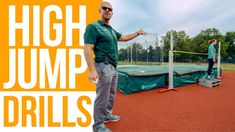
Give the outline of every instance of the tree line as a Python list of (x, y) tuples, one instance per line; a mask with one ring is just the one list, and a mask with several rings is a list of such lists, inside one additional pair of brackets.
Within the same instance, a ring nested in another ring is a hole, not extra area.
[[(177, 31), (175, 30), (167, 31), (165, 35), (161, 37), (160, 45), (157, 40), (155, 43), (149, 44), (148, 45), (147, 49), (142, 46), (145, 45), (137, 42), (133, 43), (129, 46), (126, 48), (121, 48), (119, 51), (119, 61), (127, 61), (131, 62), (131, 57), (133, 61), (139, 61), (160, 62), (164, 61), (167, 62), (168, 60), (168, 53), (170, 46), (170, 35), (172, 31), (173, 33), (173, 39), (174, 45), (173, 49), (178, 51), (182, 51), (202, 53), (207, 53), (208, 48), (209, 44), (208, 42), (212, 39), (216, 39), (218, 41), (217, 42), (221, 42), (221, 50), (222, 62), (233, 63), (235, 63), (235, 32), (227, 32), (224, 36), (218, 29), (214, 28), (210, 28), (203, 30), (194, 37), (190, 38), (186, 33), (185, 31)], [(196, 61), (206, 62), (207, 60), (207, 56), (203, 55), (196, 55), (179, 53), (175, 53), (174, 56), (174, 61), (183, 62), (198, 62)], [(218, 54), (218, 43), (217, 43), (216, 48)]]

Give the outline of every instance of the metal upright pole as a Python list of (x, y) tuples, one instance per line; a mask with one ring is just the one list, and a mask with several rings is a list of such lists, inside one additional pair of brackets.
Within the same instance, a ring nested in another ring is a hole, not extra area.
[(132, 54), (133, 44), (131, 44), (131, 56), (130, 54), (131, 58), (131, 65), (133, 61), (132, 57)]
[(127, 49), (126, 47), (127, 53), (127, 61), (129, 64), (129, 52), (128, 47), (128, 43), (126, 43), (127, 45)]
[(220, 78), (220, 71), (221, 63), (220, 65), (221, 61), (221, 57), (220, 53), (221, 49), (221, 42), (219, 42), (218, 54), (217, 67), (217, 78)]
[(161, 93), (166, 92), (171, 90), (175, 91), (179, 91), (173, 87), (173, 31), (171, 31), (170, 36), (170, 43), (169, 58), (169, 77), (168, 86), (169, 84), (168, 89), (164, 89), (159, 91)]
[(171, 30), (170, 39), (170, 43), (169, 58), (169, 89), (172, 89), (173, 87), (173, 33)]
[(147, 65), (148, 63), (148, 45), (147, 40), (145, 40), (147, 47), (147, 51), (146, 49), (147, 53)]

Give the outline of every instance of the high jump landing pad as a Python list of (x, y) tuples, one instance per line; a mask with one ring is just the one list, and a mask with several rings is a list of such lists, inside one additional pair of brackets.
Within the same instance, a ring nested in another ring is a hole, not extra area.
[[(169, 69), (168, 65), (157, 66), (135, 65), (121, 65), (117, 68), (119, 76), (119, 77), (117, 86), (120, 91), (125, 94), (129, 94), (142, 91), (168, 86), (168, 69)], [(174, 69), (173, 76), (173, 87), (175, 88), (196, 83), (202, 78), (206, 76), (207, 72), (207, 66), (199, 65), (176, 65), (172, 68)], [(217, 67), (213, 67), (214, 75), (215, 77), (217, 74)]]

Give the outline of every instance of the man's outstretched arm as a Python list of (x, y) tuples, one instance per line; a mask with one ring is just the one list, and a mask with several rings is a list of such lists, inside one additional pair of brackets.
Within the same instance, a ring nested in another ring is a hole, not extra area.
[(140, 30), (134, 33), (132, 33), (127, 35), (123, 35), (117, 40), (120, 41), (128, 41), (133, 39), (140, 35), (147, 35), (147, 33), (142, 30), (144, 29), (140, 29)]

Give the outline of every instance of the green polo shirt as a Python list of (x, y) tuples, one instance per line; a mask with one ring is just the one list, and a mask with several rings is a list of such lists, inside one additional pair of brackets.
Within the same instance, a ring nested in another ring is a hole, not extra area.
[(211, 49), (214, 55), (214, 58), (216, 58), (216, 50), (213, 44), (209, 44), (211, 45), (208, 47), (208, 58), (211, 59), (212, 59), (212, 55), (210, 51)]
[(95, 58), (95, 62), (104, 62), (107, 57), (110, 59), (110, 63), (114, 66), (116, 67), (117, 66), (118, 58), (118, 49), (117, 42), (118, 40), (121, 36), (121, 34), (114, 30), (111, 26), (104, 23), (103, 21), (99, 20), (98, 21), (91, 24), (86, 27), (86, 30), (84, 36), (84, 43), (87, 44), (94, 44), (94, 50)]

